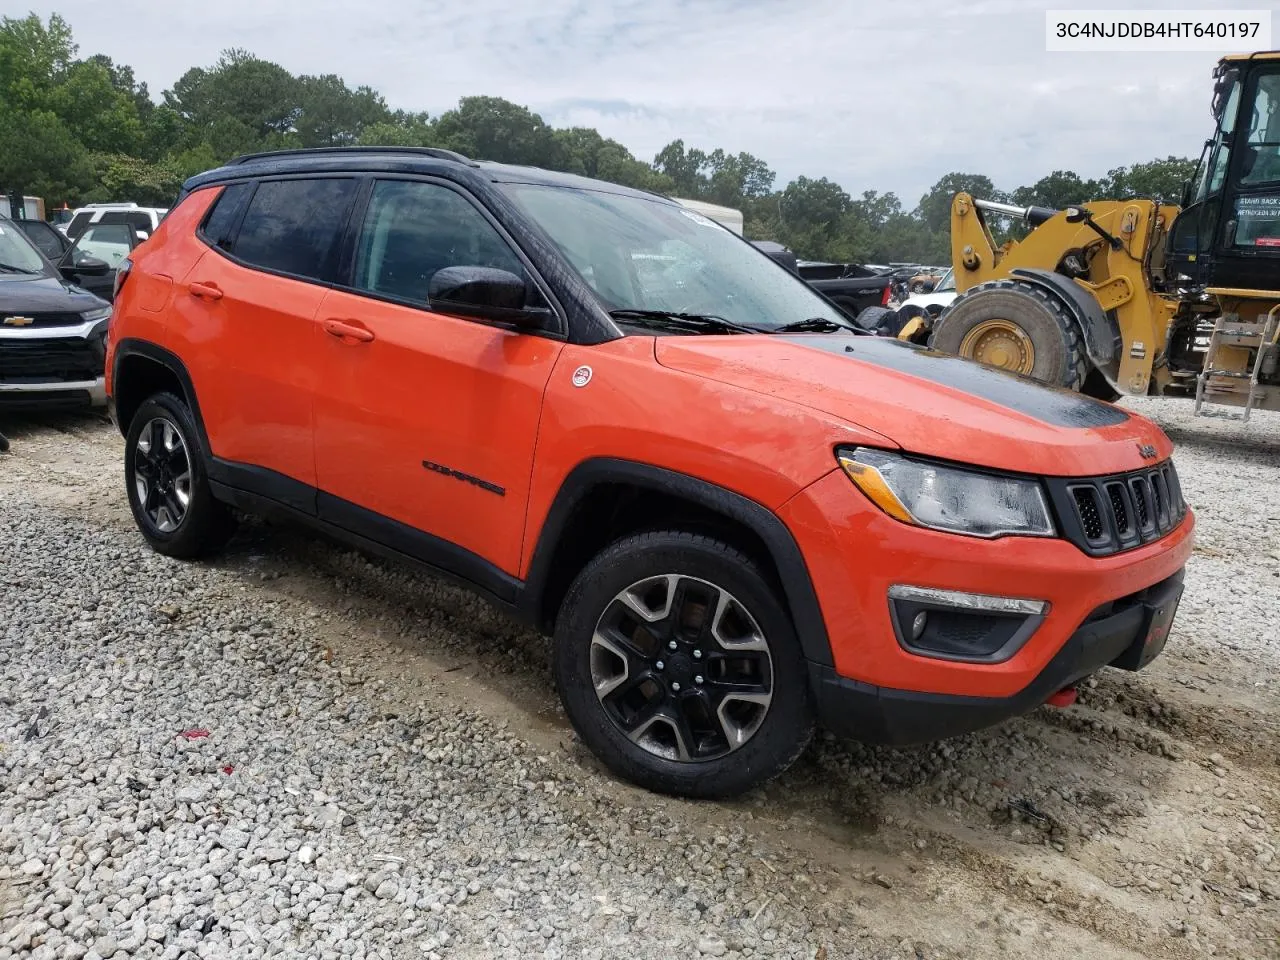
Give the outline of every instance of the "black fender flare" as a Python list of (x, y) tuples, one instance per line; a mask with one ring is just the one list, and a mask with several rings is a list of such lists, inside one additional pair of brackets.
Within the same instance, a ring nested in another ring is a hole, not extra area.
[(1040, 269), (1016, 268), (1010, 272), (1014, 278), (1035, 286), (1056, 297), (1064, 306), (1080, 328), (1087, 354), (1092, 363), (1114, 386), (1121, 346), (1118, 330), (1096, 300), (1071, 279), (1052, 271)]
[(577, 465), (564, 479), (539, 533), (524, 591), (525, 614), (533, 617), (549, 582), (555, 550), (576, 506), (594, 488), (602, 484), (622, 484), (649, 489), (689, 501), (745, 526), (761, 539), (768, 550), (779, 575), (804, 656), (810, 661), (832, 667), (833, 658), (825, 623), (805, 560), (790, 530), (775, 513), (763, 505), (726, 488), (692, 476), (639, 462), (610, 458), (592, 458)]
[[(212, 459), (212, 452), (204, 422), (201, 413), (195, 388), (186, 365), (176, 354), (152, 342), (135, 338), (127, 338), (121, 340), (115, 347), (112, 366), (112, 379), (113, 395), (110, 399), (114, 420), (115, 402), (114, 394), (118, 389), (121, 362), (129, 357), (140, 357), (166, 368), (178, 381), (182, 388), (185, 400), (191, 412), (199, 433), (198, 441), (207, 462)], [(123, 435), (127, 433), (128, 425), (117, 421), (117, 427)]]

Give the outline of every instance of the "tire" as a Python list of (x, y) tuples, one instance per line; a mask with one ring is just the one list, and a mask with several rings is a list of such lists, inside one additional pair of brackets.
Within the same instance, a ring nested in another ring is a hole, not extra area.
[(974, 353), (975, 345), (971, 342), (966, 348), (966, 338), (988, 321), (1002, 320), (1017, 326), (1032, 346), (1031, 370), (1008, 368), (1051, 385), (1080, 391), (1090, 366), (1079, 327), (1060, 301), (1036, 286), (1021, 281), (1002, 280), (980, 284), (957, 298), (936, 324), (931, 345), (939, 351), (979, 359)]
[[(160, 554), (183, 559), (205, 557), (220, 550), (234, 532), (235, 521), (229, 510), (212, 496), (197, 440), (198, 432), (186, 402), (171, 393), (158, 393), (144, 401), (133, 416), (126, 435), (125, 471), (126, 491), (136, 524), (150, 546)], [(158, 447), (165, 452), (153, 453)]]
[[(635, 534), (612, 544), (586, 565), (570, 587), (556, 621), (553, 665), (558, 692), (574, 729), (595, 755), (616, 774), (652, 791), (696, 798), (732, 798), (779, 775), (799, 756), (812, 735), (814, 721), (805, 665), (790, 617), (760, 570), (747, 556), (710, 537), (677, 530)], [(695, 632), (690, 626), (691, 615), (702, 612)], [(667, 619), (651, 620), (666, 605)], [(731, 681), (739, 685), (723, 700)], [(719, 617), (706, 612), (724, 609)]]
[(854, 323), (862, 330), (884, 336), (896, 336), (902, 325), (896, 310), (879, 306), (871, 306), (863, 309), (854, 319)]

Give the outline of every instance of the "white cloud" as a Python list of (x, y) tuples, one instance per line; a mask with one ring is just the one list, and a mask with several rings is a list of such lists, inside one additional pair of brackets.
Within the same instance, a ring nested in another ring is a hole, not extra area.
[[(1044, 8), (1018, 0), (920, 0), (909, 5), (838, 0), (594, 0), (526, 0), (522, 3), (367, 0), (357, 6), (337, 0), (226, 0), (201, 6), (162, 0), (57, 0), (57, 9), (70, 21), (83, 54), (102, 52), (131, 65), (157, 96), (192, 65), (210, 65), (224, 47), (244, 47), (297, 73), (339, 73), (352, 85), (369, 84), (395, 106), (441, 113), (466, 94), (492, 94), (530, 105), (554, 125), (593, 125), (646, 160), (670, 140), (756, 154), (778, 172), (780, 185), (797, 175), (828, 176), (852, 192), (894, 190), (910, 207), (936, 178), (955, 169), (986, 174), (1002, 187), (1018, 186), (1060, 168), (1095, 177), (1113, 167), (1167, 155), (1196, 155), (1209, 130), (1210, 73), (1217, 54), (1051, 54), (1044, 51)], [(1242, 0), (1125, 1), (1131, 7), (1240, 8)]]

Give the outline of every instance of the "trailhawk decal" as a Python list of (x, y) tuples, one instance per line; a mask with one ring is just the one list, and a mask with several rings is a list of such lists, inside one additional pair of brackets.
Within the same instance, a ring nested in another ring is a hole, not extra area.
[(974, 362), (893, 339), (868, 336), (833, 335), (800, 335), (783, 338), (796, 345), (818, 349), (892, 370), (981, 398), (1055, 426), (1079, 428), (1114, 426), (1128, 422), (1129, 414), (1120, 408), (1064, 389), (1051, 387), (1029, 378), (990, 368)]

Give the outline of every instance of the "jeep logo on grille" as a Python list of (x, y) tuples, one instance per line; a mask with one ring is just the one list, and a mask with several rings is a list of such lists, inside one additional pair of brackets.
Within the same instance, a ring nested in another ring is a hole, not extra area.
[(34, 318), (26, 316), (13, 315), (3, 318), (3, 324), (13, 326), (28, 326), (34, 324)]
[(1154, 446), (1147, 444), (1141, 444), (1138, 448), (1141, 456), (1145, 459), (1154, 459), (1158, 457), (1158, 452)]

